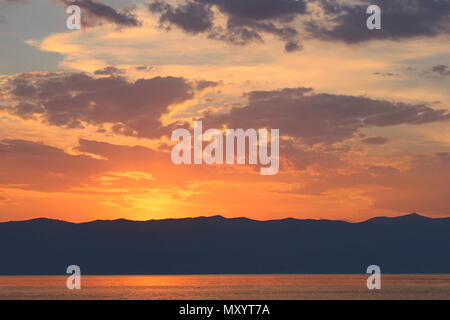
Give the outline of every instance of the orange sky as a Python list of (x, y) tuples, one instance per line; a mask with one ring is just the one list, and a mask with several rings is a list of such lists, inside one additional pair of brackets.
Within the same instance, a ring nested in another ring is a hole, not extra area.
[[(247, 27), (260, 34), (263, 40), (240, 44), (212, 39), (211, 33), (185, 30), (188, 26), (166, 21), (139, 1), (102, 1), (117, 9), (135, 2), (134, 14), (140, 25), (122, 25), (111, 17), (88, 15), (90, 24), (77, 31), (66, 30), (64, 6), (53, 1), (34, 3), (13, 3), (1, 3), (5, 18), (0, 24), (1, 49), (0, 68), (0, 221), (17, 220), (44, 217), (75, 221), (124, 218), (138, 220), (218, 215), (229, 217), (243, 216), (262, 220), (288, 217), (358, 221), (378, 215), (394, 216), (415, 211), (431, 216), (449, 216), (450, 147), (449, 105), (450, 63), (447, 34), (390, 37), (355, 41), (326, 39), (313, 35), (299, 39), (300, 49), (291, 53), (283, 49), (286, 42), (295, 40), (262, 30), (256, 23), (270, 23), (285, 29), (279, 17), (246, 17)], [(176, 125), (191, 126), (193, 119), (202, 119), (205, 128), (278, 128), (282, 137), (280, 149), (280, 172), (273, 176), (261, 176), (257, 167), (248, 165), (174, 165), (170, 159), (170, 133)], [(210, 8), (214, 14), (214, 27), (225, 26), (226, 20), (244, 14), (217, 4)], [(305, 13), (301, 12), (290, 24), (297, 26)], [(170, 30), (160, 27), (161, 22), (172, 24)]]

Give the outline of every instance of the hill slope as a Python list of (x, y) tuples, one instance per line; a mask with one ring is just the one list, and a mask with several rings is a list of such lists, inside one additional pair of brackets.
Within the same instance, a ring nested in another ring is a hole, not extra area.
[(140, 222), (127, 220), (99, 221), (78, 224), (55, 220), (37, 219), (26, 221), (0, 223), (0, 274), (64, 274), (68, 265), (75, 264), (81, 267), (83, 274), (205, 274), (228, 273), (363, 273), (370, 264), (378, 264), (384, 273), (450, 273), (450, 218), (433, 219), (414, 214), (393, 218), (375, 218), (359, 223), (349, 223), (341, 221), (288, 219), (268, 221), (256, 221), (244, 218), (228, 219), (219, 216), (182, 219), (158, 220)]

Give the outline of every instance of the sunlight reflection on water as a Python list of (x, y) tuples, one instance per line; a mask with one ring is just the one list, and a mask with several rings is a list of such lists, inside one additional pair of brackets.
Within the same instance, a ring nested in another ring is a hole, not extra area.
[(450, 299), (450, 275), (382, 275), (382, 290), (368, 290), (366, 286), (367, 275), (190, 275), (168, 276), (82, 276), (82, 290), (67, 290), (66, 285), (67, 276), (0, 276), (0, 299), (148, 299), (152, 300), (161, 299), (196, 299), (200, 300), (221, 299), (235, 300), (244, 299), (281, 299), (285, 300), (302, 299)]

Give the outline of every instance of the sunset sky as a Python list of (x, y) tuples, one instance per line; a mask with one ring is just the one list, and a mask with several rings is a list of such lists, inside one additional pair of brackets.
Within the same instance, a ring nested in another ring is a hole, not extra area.
[[(44, 217), (77, 222), (121, 218), (140, 220), (220, 215), (227, 217), (247, 217), (261, 220), (285, 218), (337, 219), (359, 221), (375, 216), (394, 216), (415, 212), (434, 217), (450, 216), (450, 0), (149, 0), (144, 1), (0, 0), (0, 221), (19, 220)], [(204, 128), (280, 128), (280, 171), (275, 176), (261, 176), (256, 165), (176, 165), (171, 162), (171, 132), (175, 127), (192, 125), (193, 118), (202, 120)], [(68, 30), (66, 8), (71, 3), (81, 6), (83, 26), (81, 30)], [(382, 30), (367, 30), (367, 5), (378, 4), (382, 10)]]

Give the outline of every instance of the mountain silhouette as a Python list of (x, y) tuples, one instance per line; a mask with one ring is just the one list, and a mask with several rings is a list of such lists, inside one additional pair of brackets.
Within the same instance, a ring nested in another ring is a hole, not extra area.
[(80, 266), (83, 274), (232, 274), (291, 273), (364, 273), (369, 265), (379, 265), (383, 273), (450, 273), (450, 218), (429, 218), (414, 213), (394, 218), (380, 217), (357, 223), (327, 220), (300, 220), (291, 218), (278, 220), (258, 221), (245, 218), (225, 218), (220, 216), (143, 221), (117, 220), (100, 220), (84, 223), (74, 223), (40, 218), (32, 220), (0, 223), (0, 275), (44, 275), (65, 274), (66, 267), (73, 264)]

